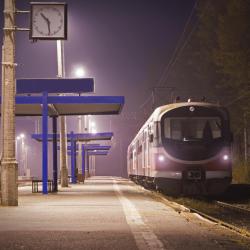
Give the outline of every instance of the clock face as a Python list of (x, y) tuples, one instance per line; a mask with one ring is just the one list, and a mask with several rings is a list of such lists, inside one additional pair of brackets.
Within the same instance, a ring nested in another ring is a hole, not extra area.
[(66, 5), (64, 4), (51, 4), (45, 3), (47, 4), (38, 3), (40, 4), (32, 3), (31, 4), (31, 38), (34, 39), (66, 39), (66, 33), (67, 23), (66, 25), (67, 18)]

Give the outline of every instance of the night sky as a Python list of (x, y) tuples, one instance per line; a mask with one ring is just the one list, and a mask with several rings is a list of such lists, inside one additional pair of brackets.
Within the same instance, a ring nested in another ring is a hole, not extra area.
[[(120, 116), (90, 117), (97, 122), (97, 132), (107, 132), (111, 129), (115, 133), (115, 137), (111, 144), (113, 148), (107, 157), (97, 158), (97, 175), (107, 175), (126, 176), (126, 153), (128, 145), (151, 111), (139, 108), (149, 98), (152, 87), (157, 86), (164, 70), (172, 55), (195, 3), (195, 0), (128, 0), (124, 1), (120, 0), (68, 0), (68, 7), (69, 20), (68, 27), (68, 39), (65, 43), (66, 77), (74, 77), (73, 72), (75, 67), (82, 66), (86, 69), (86, 77), (95, 77), (95, 90), (97, 95), (125, 95), (126, 104)], [(27, 32), (18, 32), (16, 36), (16, 61), (19, 65), (16, 70), (16, 78), (45, 78), (56, 77), (57, 73), (56, 60), (56, 42), (46, 41), (31, 42)], [(26, 142), (29, 147), (29, 165), (32, 175), (40, 175), (41, 169), (41, 145), (30, 140), (30, 133), (34, 132), (35, 118), (17, 118), (16, 133), (24, 132), (26, 136)], [(17, 27), (28, 27), (30, 18), (27, 14), (17, 15)], [(17, 9), (29, 10), (29, 1), (22, 1), (16, 0)], [(77, 130), (77, 118), (69, 118), (68, 131)], [(3, 27), (3, 0), (0, 3), (0, 15), (1, 27)], [(2, 39), (2, 31), (0, 32), (0, 39)]]

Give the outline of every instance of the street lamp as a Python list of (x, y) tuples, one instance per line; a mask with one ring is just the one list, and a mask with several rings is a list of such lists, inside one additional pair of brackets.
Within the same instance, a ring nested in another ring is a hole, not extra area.
[(85, 76), (86, 74), (86, 73), (83, 67), (76, 67), (74, 71), (74, 75), (78, 78), (81, 78)]

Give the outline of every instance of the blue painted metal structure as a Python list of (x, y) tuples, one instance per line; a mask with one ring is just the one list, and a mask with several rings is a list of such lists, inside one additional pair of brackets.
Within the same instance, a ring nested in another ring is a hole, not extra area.
[[(103, 146), (98, 144), (85, 144), (85, 151), (96, 150), (107, 150), (111, 149), (111, 146), (105, 146), (107, 145)], [(71, 150), (72, 148), (71, 146), (67, 146), (67, 150)], [(77, 153), (78, 149), (78, 146), (77, 144), (74, 150), (76, 150)], [(57, 146), (57, 150), (60, 150), (60, 146)]]
[(52, 117), (52, 121), (53, 135), (53, 192), (57, 192), (58, 190), (58, 177), (57, 179), (58, 174), (57, 153), (57, 142), (56, 138), (57, 132), (57, 117)]
[[(91, 154), (93, 155), (107, 155), (109, 150), (111, 149), (111, 146), (108, 146), (104, 145), (104, 146), (97, 144), (82, 144), (82, 173), (85, 173), (85, 156), (87, 151), (87, 156), (91, 155), (88, 153), (91, 151), (102, 152), (99, 154)], [(76, 145), (76, 141), (72, 138), (74, 138), (74, 136), (73, 132), (70, 133), (71, 137), (71, 146), (66, 147), (69, 152), (67, 154), (71, 156), (71, 173), (74, 173), (76, 168), (76, 156), (78, 149), (78, 145)], [(72, 178), (72, 183), (76, 183), (77, 181), (75, 175)], [(57, 146), (58, 151), (60, 147), (61, 146)], [(88, 170), (88, 165), (87, 168)]]
[(107, 155), (108, 153), (108, 151), (90, 151), (87, 153), (90, 157), (90, 155), (97, 155), (95, 156), (100, 155)]
[(48, 94), (49, 93), (45, 92), (43, 94), (43, 107), (42, 126), (42, 132), (43, 130), (42, 139), (43, 157), (42, 164), (42, 168), (43, 190), (43, 194), (48, 194), (48, 142), (47, 144), (48, 136), (48, 109), (47, 98)]
[[(95, 115), (106, 115), (119, 114), (123, 108), (124, 102), (124, 96), (47, 96), (48, 110), (48, 116), (71, 115), (86, 115), (90, 114)], [(43, 104), (43, 96), (16, 96), (16, 116), (42, 116), (42, 111), (41, 104)]]
[(82, 174), (83, 172), (85, 177), (85, 146), (83, 143), (82, 148)]
[(51, 93), (81, 93), (94, 92), (94, 79), (92, 78), (66, 78), (68, 79), (62, 78), (50, 78), (48, 79), (17, 79), (16, 82), (16, 93), (18, 94), (22, 94), (26, 93), (30, 94), (35, 93), (40, 93), (44, 92)]
[[(87, 153), (85, 149), (85, 154), (87, 154), (87, 156), (96, 155), (96, 156), (99, 155), (108, 155), (109, 150), (108, 152), (108, 150), (98, 151), (87, 151)], [(70, 156), (71, 156), (72, 152), (70, 151), (69, 150), (67, 154)]]
[(76, 176), (75, 172), (76, 168), (76, 141), (75, 141), (73, 136), (74, 134), (75, 133), (71, 132), (71, 179), (72, 183), (76, 183), (77, 182), (76, 180)]
[[(70, 142), (72, 137), (75, 141), (85, 141), (102, 140), (111, 140), (114, 134), (111, 132), (105, 132), (103, 133), (72, 133), (74, 134), (69, 133), (67, 134), (67, 138), (68, 142)], [(34, 139), (38, 141), (42, 141), (42, 134), (33, 134), (31, 135), (32, 139)], [(48, 134), (48, 141), (52, 141), (53, 137), (53, 134)], [(57, 140), (61, 139), (60, 138), (60, 136), (58, 133), (57, 135)]]
[[(79, 141), (103, 140), (109, 140), (113, 137), (113, 133), (111, 132), (97, 133), (73, 133), (73, 131), (70, 131), (72, 132), (67, 134), (67, 141), (70, 142), (70, 146), (67, 147), (70, 151), (69, 155), (71, 156), (71, 181), (72, 183), (76, 183), (77, 181), (75, 173), (76, 167), (76, 157), (77, 147), (76, 142)], [(85, 151), (96, 150), (108, 150), (112, 147), (110, 146), (102, 146), (98, 144), (85, 144), (85, 149), (83, 153), (84, 155), (84, 160), (85, 158)], [(49, 141), (53, 141), (53, 148), (57, 145), (56, 143), (60, 138), (60, 134), (56, 134), (52, 133), (54, 134), (47, 134), (47, 142)], [(44, 142), (43, 139), (43, 134), (32, 134), (31, 137), (36, 140)], [(82, 163), (82, 170), (86, 171), (85, 170), (85, 163), (86, 162)], [(57, 183), (57, 176), (52, 179)], [(53, 169), (57, 168), (58, 167), (53, 165)], [(58, 149), (61, 147), (57, 146), (55, 147)], [(57, 187), (54, 188), (57, 189)], [(86, 172), (81, 172), (84, 173)]]
[[(41, 140), (43, 141), (43, 162), (42, 164), (43, 168), (42, 172), (43, 180), (43, 194), (47, 194), (48, 192), (47, 184), (48, 178), (48, 116), (54, 117), (55, 116), (64, 115), (64, 116), (68, 115), (107, 114), (119, 114), (121, 111), (125, 101), (123, 96), (48, 96), (48, 91), (42, 88), (38, 91), (44, 90), (41, 96), (16, 96), (15, 99), (16, 107), (15, 111), (17, 116), (43, 116), (42, 120), (43, 128), (42, 127), (43, 133), (41, 136)], [(27, 91), (31, 92), (30, 85), (27, 88), (19, 89), (19, 93), (22, 93), (22, 91)], [(91, 138), (82, 138), (83, 141), (90, 140), (94, 140)], [(75, 92), (74, 89), (71, 89), (71, 93)], [(0, 104), (1, 102), (1, 96), (0, 98)], [(92, 138), (93, 136), (97, 134), (93, 134)]]

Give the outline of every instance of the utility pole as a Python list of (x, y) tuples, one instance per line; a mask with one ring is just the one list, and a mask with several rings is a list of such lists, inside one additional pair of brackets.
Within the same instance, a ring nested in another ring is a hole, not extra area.
[[(68, 176), (67, 157), (67, 134), (66, 121), (66, 117), (64, 116), (60, 116), (60, 158), (61, 178), (61, 187), (68, 187)], [(64, 52), (63, 44), (62, 40), (57, 40), (57, 54), (58, 74), (58, 78), (64, 78), (65, 76), (64, 54)]]
[(4, 36), (3, 40), (2, 61), (3, 76), (2, 89), (2, 112), (1, 121), (2, 139), (2, 143), (1, 174), (1, 204), (7, 206), (18, 206), (17, 172), (18, 165), (16, 160), (15, 149), (15, 78), (15, 65), (14, 61), (15, 57), (15, 0), (4, 0), (4, 30), (3, 28)]

